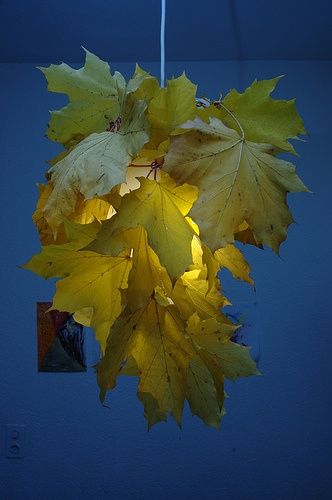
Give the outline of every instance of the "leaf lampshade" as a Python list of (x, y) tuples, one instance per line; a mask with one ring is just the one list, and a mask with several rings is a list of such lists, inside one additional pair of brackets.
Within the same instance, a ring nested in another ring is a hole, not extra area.
[(47, 133), (48, 138), (63, 145), (63, 151), (51, 161), (46, 183), (39, 186), (39, 198), (33, 218), (39, 232), (42, 250), (23, 266), (45, 278), (58, 277), (52, 308), (72, 313), (79, 323), (92, 327), (101, 347), (102, 357), (95, 368), (102, 402), (121, 374), (139, 377), (138, 393), (149, 426), (166, 419), (170, 413), (181, 426), (184, 401), (188, 401), (191, 411), (209, 425), (218, 427), (224, 412), (224, 380), (260, 374), (248, 348), (234, 341), (236, 326), (223, 311), (229, 302), (223, 295), (218, 272), (226, 267), (235, 278), (251, 284), (250, 269), (236, 243), (240, 242), (261, 247), (269, 246), (277, 253), (293, 220), (286, 201), (287, 192), (308, 191), (290, 162), (277, 158), (281, 152), (296, 153), (289, 140), (306, 133), (293, 101), (275, 100), (270, 95), (280, 79), (256, 81), (242, 94), (234, 90), (217, 102), (196, 99), (196, 86), (184, 74), (168, 81), (165, 88), (160, 88), (158, 80), (137, 66), (129, 82), (118, 72), (112, 74), (107, 63), (86, 50), (85, 66), (77, 70), (63, 63), (42, 68), (50, 91), (67, 94), (69, 103), (58, 111), (52, 111)]

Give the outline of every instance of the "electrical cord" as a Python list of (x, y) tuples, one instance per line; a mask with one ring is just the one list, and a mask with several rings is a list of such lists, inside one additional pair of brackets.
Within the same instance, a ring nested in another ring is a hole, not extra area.
[(165, 30), (166, 8), (166, 0), (161, 0), (161, 14), (160, 35), (160, 85), (162, 88), (165, 87)]

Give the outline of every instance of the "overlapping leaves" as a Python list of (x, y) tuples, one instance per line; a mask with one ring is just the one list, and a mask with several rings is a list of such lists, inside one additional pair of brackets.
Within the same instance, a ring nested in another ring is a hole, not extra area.
[(271, 145), (254, 143), (246, 140), (244, 135), (240, 136), (238, 132), (225, 126), (221, 121), (213, 117), (208, 125), (199, 118), (187, 123), (183, 127), (190, 129), (189, 133), (174, 137), (163, 168), (179, 183), (190, 182), (199, 187), (200, 197), (190, 213), (201, 229), (202, 239), (214, 250), (233, 242), (234, 236), (243, 222), (247, 222), (251, 228), (256, 241), (267, 245), (278, 251), (280, 244), (286, 237), (287, 227), (293, 220), (286, 204), (286, 192), (306, 191), (307, 189), (295, 173), (294, 165), (271, 155)]
[(222, 292), (218, 271), (224, 266), (237, 278), (252, 284), (249, 266), (234, 243), (235, 239), (258, 246), (270, 245), (277, 252), (292, 218), (285, 200), (288, 192), (306, 190), (291, 164), (275, 157), (278, 151), (295, 152), (288, 140), (306, 131), (292, 101), (277, 101), (270, 96), (279, 78), (255, 83), (242, 94), (233, 90), (225, 98), (202, 109), (196, 106), (196, 86), (184, 75), (169, 81), (166, 88), (160, 88), (156, 79), (137, 66), (133, 76), (127, 83), (118, 71), (112, 75), (108, 64), (86, 50), (85, 66), (77, 70), (63, 64), (42, 68), (51, 91), (67, 94), (70, 102), (58, 111), (52, 111), (48, 132), (49, 138), (63, 144), (65, 150), (54, 160), (47, 175), (48, 183), (39, 187), (40, 195), (33, 218), (38, 230), (43, 248), (24, 267), (46, 278), (59, 277), (52, 307), (72, 313), (77, 321), (94, 329), (103, 355), (96, 368), (101, 400), (114, 388), (120, 374), (139, 377), (138, 396), (142, 402), (149, 427), (170, 415), (181, 425), (184, 403), (188, 401), (191, 411), (209, 425), (218, 427), (224, 412), (224, 381), (259, 373), (247, 347), (232, 341), (236, 327), (222, 311), (229, 302)]

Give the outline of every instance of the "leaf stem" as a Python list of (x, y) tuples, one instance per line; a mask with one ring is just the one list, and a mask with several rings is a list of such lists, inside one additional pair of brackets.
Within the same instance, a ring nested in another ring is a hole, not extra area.
[(242, 141), (246, 138), (245, 137), (244, 131), (239, 121), (233, 112), (232, 112), (221, 102), (221, 98), (218, 102), (218, 106), (219, 105), (234, 119), (238, 126), (240, 130), (242, 135), (241, 139)]
[(161, 167), (161, 164), (156, 160), (155, 160), (151, 163), (150, 168), (150, 170), (146, 177), (147, 179), (151, 175), (152, 171), (154, 175), (154, 180), (158, 179), (157, 178), (157, 169), (158, 171)]

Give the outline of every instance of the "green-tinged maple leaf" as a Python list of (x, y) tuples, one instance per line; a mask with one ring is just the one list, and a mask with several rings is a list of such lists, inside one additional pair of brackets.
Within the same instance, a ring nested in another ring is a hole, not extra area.
[(62, 220), (73, 212), (79, 192), (86, 199), (108, 194), (114, 186), (125, 181), (127, 168), (134, 157), (148, 140), (148, 125), (144, 113), (147, 105), (142, 101), (137, 101), (130, 95), (126, 100), (122, 122), (119, 130), (91, 134), (77, 145), (68, 155), (51, 167), (50, 171), (53, 188), (43, 208), (45, 218), (54, 231), (61, 224)]
[(271, 145), (249, 142), (232, 129), (227, 128), (221, 121), (215, 118), (210, 118), (210, 125), (198, 118), (184, 125), (184, 127), (193, 129), (186, 134), (173, 137), (170, 149), (166, 157), (163, 167), (178, 183), (188, 182), (199, 187), (199, 197), (189, 214), (200, 227), (200, 237), (213, 251), (234, 241), (234, 235), (244, 220), (249, 224), (257, 240), (269, 246), (277, 252), (281, 243), (286, 237), (287, 227), (293, 220), (286, 203), (286, 192), (308, 191), (295, 172), (295, 167), (290, 163), (276, 158), (270, 154)]
[(140, 188), (130, 192), (124, 196), (117, 214), (108, 221), (104, 222), (95, 242), (89, 247), (97, 252), (112, 253), (112, 237), (122, 230), (139, 226), (143, 226), (147, 232), (149, 244), (157, 254), (161, 263), (167, 270), (171, 278), (179, 277), (192, 262), (191, 242), (195, 233), (192, 227), (185, 217), (195, 201), (197, 196), (197, 188), (186, 184), (176, 187), (175, 182), (164, 172), (159, 181), (151, 180), (140, 177)]
[(158, 80), (147, 72), (142, 69), (137, 63), (133, 77), (134, 81), (139, 78), (141, 79), (141, 84), (135, 92), (135, 97), (138, 99), (143, 100), (149, 103), (151, 100), (156, 95), (160, 88)]
[[(92, 310), (92, 316), (88, 316), (87, 326), (94, 328), (98, 342), (104, 350), (110, 328), (123, 309), (121, 290), (125, 290), (127, 286), (128, 276), (131, 269), (132, 263), (129, 253), (125, 251), (115, 257), (102, 255), (89, 251), (77, 251), (77, 246), (71, 243), (63, 245), (51, 245), (44, 247), (41, 253), (33, 257), (24, 267), (46, 278), (51, 277), (60, 277), (64, 278), (57, 282), (52, 308), (71, 313), (75, 313), (87, 308)], [(82, 320), (84, 317), (81, 313), (76, 319)]]
[(86, 55), (85, 65), (77, 71), (64, 63), (57, 65), (51, 65), (47, 68), (40, 67), (48, 82), (48, 90), (55, 92), (67, 94), (70, 100), (68, 104), (59, 110), (51, 112), (51, 118), (47, 132), (49, 138), (66, 146), (77, 143), (85, 137), (94, 132), (102, 132), (106, 130), (110, 122), (122, 115), (122, 109), (126, 95), (136, 91), (147, 76), (137, 73), (127, 84), (123, 77), (120, 73), (111, 74), (109, 65), (84, 48)]
[(303, 122), (296, 109), (295, 103), (295, 99), (287, 100), (279, 100), (273, 99), (270, 95), (275, 88), (281, 77), (277, 77), (269, 80), (254, 81), (242, 94), (233, 88), (221, 102), (228, 109), (226, 110), (222, 107), (219, 109), (212, 105), (208, 108), (199, 111), (198, 113), (201, 118), (206, 119), (211, 115), (220, 119), (232, 128), (238, 128), (233, 117), (227, 110), (232, 111), (241, 124), (245, 134), (246, 139), (254, 142), (271, 144), (281, 150), (295, 153), (293, 146), (288, 141), (288, 139), (293, 139), (306, 132)]
[(196, 114), (196, 105), (195, 96), (197, 86), (192, 83), (183, 73), (180, 77), (168, 80), (166, 88), (160, 88), (156, 94), (149, 103), (148, 108), (148, 118), (151, 125), (151, 137), (148, 146), (151, 149), (158, 148), (159, 144), (166, 140), (175, 129), (188, 120), (194, 118)]

